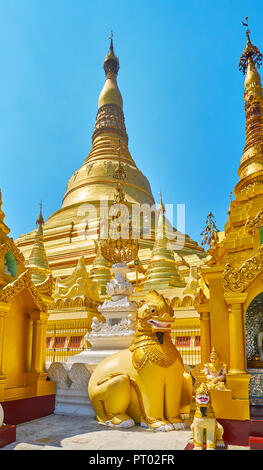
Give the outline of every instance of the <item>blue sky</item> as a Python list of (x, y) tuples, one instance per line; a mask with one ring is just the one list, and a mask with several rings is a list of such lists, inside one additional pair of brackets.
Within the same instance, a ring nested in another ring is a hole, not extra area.
[(148, 177), (156, 200), (161, 187), (165, 204), (186, 204), (186, 232), (200, 243), (207, 214), (213, 211), (219, 229), (224, 230), (231, 193), (238, 179), (237, 172), (245, 141), (245, 123), (243, 97), (244, 77), (238, 69), (239, 58), (245, 46), (245, 29), (240, 23), (248, 15), (252, 42), (263, 51), (262, 0), (190, 0), (186, 2), (175, 0), (7, 0), (0, 0), (0, 52), (1, 62), (0, 85), (0, 141), (1, 155), (0, 184), (3, 194), (3, 208), (13, 238), (34, 229), (41, 199), (45, 219), (60, 208), (68, 180), (76, 169), (80, 167), (90, 150), (99, 94), (104, 82), (103, 60), (108, 50), (110, 30), (114, 31), (114, 47), (120, 61), (118, 82), (123, 98), (130, 151), (139, 168)]

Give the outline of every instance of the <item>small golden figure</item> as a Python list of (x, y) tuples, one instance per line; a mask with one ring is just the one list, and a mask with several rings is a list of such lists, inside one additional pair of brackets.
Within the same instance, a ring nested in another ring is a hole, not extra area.
[(223, 438), (224, 430), (223, 426), (217, 421), (212, 405), (210, 394), (210, 389), (207, 383), (202, 383), (197, 390), (196, 395), (196, 409), (192, 425), (191, 424), (192, 437), (194, 448), (193, 450), (214, 450), (217, 448), (225, 446)]
[(204, 371), (209, 389), (224, 390), (226, 389), (225, 384), (227, 369), (226, 364), (224, 364), (219, 361), (219, 357), (215, 350), (215, 348), (214, 347), (209, 357), (210, 361), (210, 362), (204, 365)]

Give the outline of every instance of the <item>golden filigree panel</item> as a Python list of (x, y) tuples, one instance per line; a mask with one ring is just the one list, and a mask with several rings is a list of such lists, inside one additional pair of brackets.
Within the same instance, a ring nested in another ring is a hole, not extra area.
[(28, 269), (22, 273), (17, 279), (3, 288), (0, 292), (0, 301), (8, 303), (10, 299), (19, 294), (25, 289), (27, 289), (31, 295), (36, 305), (41, 312), (47, 312), (47, 306), (43, 301), (40, 294), (37, 289), (34, 285), (31, 278), (31, 271), (32, 270)]
[(260, 246), (258, 250), (255, 255), (247, 260), (238, 268), (233, 267), (231, 264), (226, 264), (222, 277), (222, 281), (223, 287), (225, 291), (230, 292), (236, 293), (245, 291), (247, 287), (258, 275), (263, 268), (263, 246)]

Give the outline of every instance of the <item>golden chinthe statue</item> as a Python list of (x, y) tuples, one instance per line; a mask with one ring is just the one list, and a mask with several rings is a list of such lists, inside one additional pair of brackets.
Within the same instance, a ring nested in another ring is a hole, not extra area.
[(214, 450), (218, 447), (224, 447), (224, 443), (223, 438), (224, 430), (221, 424), (217, 422), (213, 408), (211, 403), (210, 390), (207, 383), (202, 383), (197, 390), (195, 399), (196, 401), (196, 409), (193, 422), (191, 426), (191, 429), (193, 433), (193, 440), (194, 450), (203, 450), (205, 446), (206, 450)]
[(96, 413), (97, 420), (101, 423), (111, 426), (130, 427), (136, 423), (158, 431), (168, 431), (184, 428), (184, 424), (180, 415), (190, 413), (192, 397), (192, 380), (189, 373), (185, 373), (181, 357), (170, 336), (172, 322), (174, 321), (172, 309), (169, 302), (161, 295), (154, 291), (146, 294), (138, 309), (136, 323), (136, 335), (133, 343), (128, 349), (121, 351), (106, 358), (97, 366), (92, 375), (89, 384), (89, 396)]

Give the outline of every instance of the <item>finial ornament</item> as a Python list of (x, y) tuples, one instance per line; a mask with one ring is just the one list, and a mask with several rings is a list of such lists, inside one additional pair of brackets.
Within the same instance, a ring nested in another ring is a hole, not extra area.
[[(112, 177), (117, 180), (117, 188), (114, 197), (114, 203), (116, 204), (117, 214), (112, 216), (110, 232), (108, 239), (101, 239), (100, 246), (103, 257), (112, 264), (121, 263), (129, 263), (137, 258), (139, 246), (138, 243), (138, 239), (133, 239), (133, 233), (132, 222), (129, 215), (126, 211), (122, 212), (122, 206), (126, 206), (127, 202), (125, 197), (125, 193), (123, 189), (123, 182), (126, 176), (123, 166), (121, 163), (121, 154), (120, 140), (119, 138), (118, 155), (119, 160), (117, 168)], [(122, 236), (124, 232), (124, 236)]]
[(108, 73), (112, 73), (116, 76), (117, 76), (119, 69), (119, 61), (117, 57), (115, 56), (113, 46), (113, 33), (111, 30), (111, 33), (109, 37), (110, 41), (110, 50), (105, 59), (104, 64), (104, 70), (106, 75), (110, 74)]
[(40, 207), (40, 213), (38, 218), (36, 222), (37, 225), (43, 225), (44, 223), (44, 221), (42, 213), (42, 201), (39, 203)]
[(262, 64), (262, 57), (263, 57), (259, 49), (251, 43), (250, 37), (250, 33), (251, 33), (248, 27), (248, 17), (246, 17), (246, 22), (242, 22), (243, 26), (247, 27), (246, 33), (247, 39), (247, 43), (245, 48), (241, 56), (239, 64), (239, 70), (243, 72), (244, 75), (246, 72), (249, 59), (251, 59), (259, 69)]

